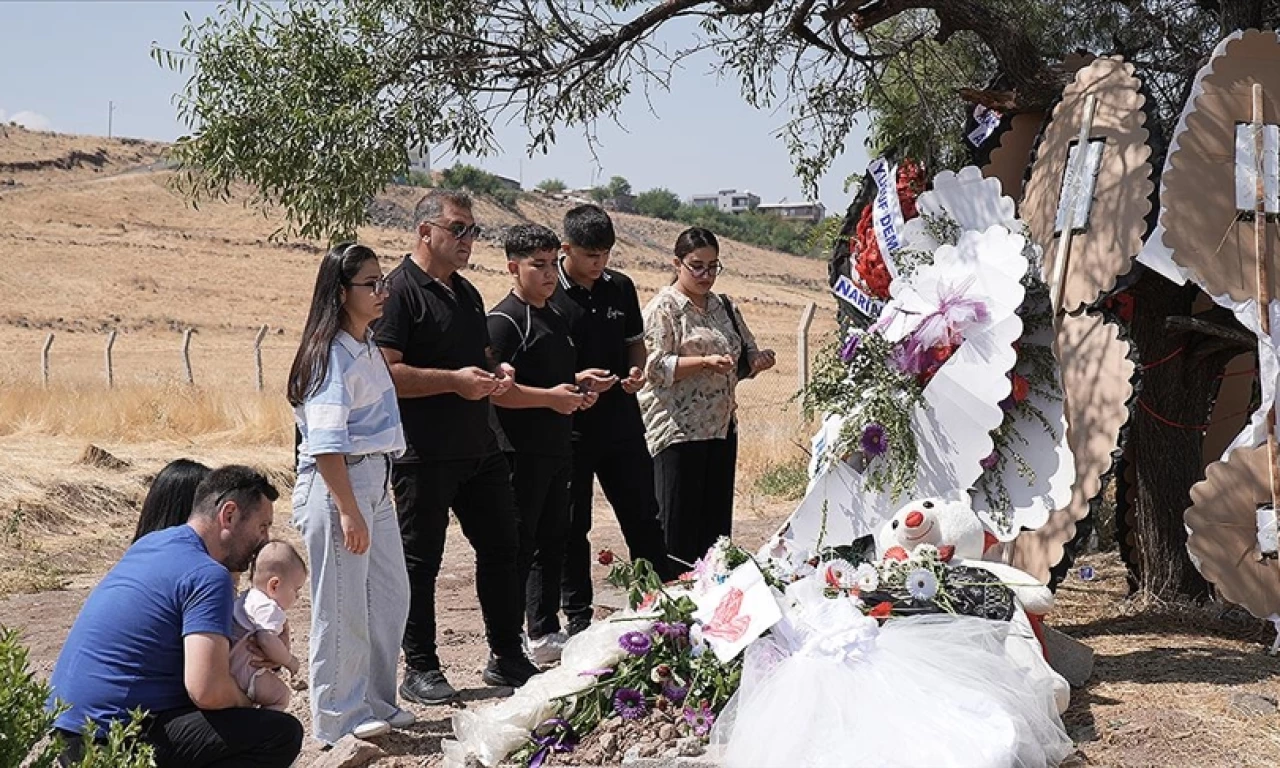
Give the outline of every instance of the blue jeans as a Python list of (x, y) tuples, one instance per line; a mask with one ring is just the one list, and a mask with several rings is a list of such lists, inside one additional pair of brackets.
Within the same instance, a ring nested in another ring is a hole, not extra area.
[(361, 556), (346, 550), (334, 497), (314, 467), (301, 470), (293, 494), (293, 522), (303, 536), (310, 561), (312, 616), (310, 641), (310, 700), (315, 738), (333, 744), (367, 719), (387, 719), (397, 712), (397, 673), (400, 648), (409, 609), (409, 583), (396, 513), (389, 494), (390, 460), (375, 454), (347, 467), (353, 492), (370, 534), (370, 549)]

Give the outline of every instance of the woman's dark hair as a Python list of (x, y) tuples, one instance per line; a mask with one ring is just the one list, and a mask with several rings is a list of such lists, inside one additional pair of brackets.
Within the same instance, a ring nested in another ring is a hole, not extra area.
[(677, 238), (674, 249), (674, 254), (677, 259), (683, 260), (685, 256), (700, 248), (709, 247), (718, 253), (719, 249), (718, 242), (714, 234), (708, 229), (700, 227), (692, 227), (682, 232)]
[(371, 248), (353, 243), (343, 243), (333, 247), (323, 258), (318, 272), (308, 316), (303, 330), (301, 343), (290, 370), (287, 391), (288, 402), (294, 406), (300, 406), (322, 384), (328, 372), (330, 347), (340, 328), (343, 319), (342, 296), (343, 288), (347, 287), (366, 261), (378, 258)]
[(146, 534), (185, 523), (192, 512), (196, 489), (212, 470), (201, 463), (186, 459), (179, 459), (169, 463), (156, 475), (144, 500), (134, 536), (135, 542)]

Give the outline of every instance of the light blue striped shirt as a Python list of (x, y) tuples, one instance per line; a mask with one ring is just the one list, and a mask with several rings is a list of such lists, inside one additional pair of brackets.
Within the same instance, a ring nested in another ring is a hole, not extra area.
[(369, 337), (362, 344), (345, 331), (340, 330), (330, 348), (327, 374), (320, 386), (304, 403), (294, 408), (295, 418), (302, 435), (298, 458), (300, 471), (313, 465), (315, 456), (327, 454), (363, 455), (373, 453), (390, 453), (396, 458), (404, 453), (405, 441), (394, 386), (387, 366), (378, 348)]

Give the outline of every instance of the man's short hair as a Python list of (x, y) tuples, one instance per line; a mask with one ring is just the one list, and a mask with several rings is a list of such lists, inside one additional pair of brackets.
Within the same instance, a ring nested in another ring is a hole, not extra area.
[(464, 192), (453, 190), (447, 190), (433, 189), (425, 194), (415, 206), (414, 215), (415, 227), (419, 226), (425, 221), (437, 221), (442, 215), (446, 205), (468, 211), (472, 211), (473, 203), (471, 197)]
[(612, 248), (617, 240), (612, 222), (606, 211), (597, 205), (585, 204), (573, 208), (565, 214), (563, 223), (565, 243), (591, 250), (603, 250)]
[(249, 467), (240, 465), (228, 465), (211, 471), (197, 487), (193, 500), (192, 516), (211, 518), (216, 516), (220, 507), (227, 501), (233, 501), (242, 510), (249, 510), (264, 498), (269, 502), (275, 502), (279, 496), (278, 491), (262, 473)]
[(560, 238), (551, 230), (544, 226), (536, 224), (520, 224), (509, 228), (504, 238), (504, 247), (508, 260), (515, 260), (526, 259), (538, 252), (559, 250), (561, 243)]

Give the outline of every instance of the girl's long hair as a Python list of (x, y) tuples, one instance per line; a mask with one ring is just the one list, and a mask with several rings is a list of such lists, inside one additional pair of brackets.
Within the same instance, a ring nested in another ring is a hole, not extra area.
[(287, 392), (289, 403), (293, 406), (299, 406), (321, 386), (328, 372), (330, 347), (341, 327), (343, 316), (343, 289), (350, 286), (352, 280), (367, 260), (377, 258), (375, 252), (368, 247), (352, 243), (343, 243), (335, 246), (325, 255), (319, 269), (301, 342), (290, 369)]

